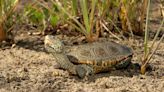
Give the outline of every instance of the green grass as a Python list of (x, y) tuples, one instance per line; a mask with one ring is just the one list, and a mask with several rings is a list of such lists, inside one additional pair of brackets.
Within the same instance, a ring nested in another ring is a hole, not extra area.
[[(109, 30), (107, 26), (112, 25), (115, 29), (113, 30), (121, 34), (121, 30), (127, 26), (126, 24), (128, 24), (128, 28), (124, 30), (130, 30), (131, 34), (132, 34), (135, 29), (135, 28), (139, 28), (140, 28), (138, 24), (137, 27), (136, 26), (136, 20), (138, 16), (136, 11), (140, 11), (141, 10), (137, 10), (138, 4), (139, 2), (133, 0), (129, 2), (126, 0), (125, 0), (122, 2), (121, 2), (118, 0), (113, 1), (109, 0), (104, 1), (98, 0), (68, 0), (58, 1), (50, 0), (47, 2), (35, 0), (35, 5), (30, 8), (35, 8), (35, 12), (31, 12), (29, 11), (34, 10), (29, 8), (30, 9), (26, 10), (29, 13), (24, 13), (27, 14), (29, 18), (29, 20), (34, 21), (35, 19), (39, 21), (38, 24), (36, 22), (33, 24), (42, 25), (43, 25), (44, 28), (41, 30), (45, 30), (46, 27), (49, 21), (50, 21), (50, 23), (53, 27), (57, 26), (57, 25), (59, 21), (64, 21), (61, 23), (67, 24), (68, 22), (69, 26), (71, 26), (85, 35), (88, 40), (93, 40), (99, 37), (99, 35), (100, 31), (107, 30), (107, 29), (110, 34), (112, 33), (110, 32), (109, 31), (114, 31), (112, 30)], [(118, 22), (119, 24), (120, 22), (119, 18), (120, 16), (126, 20), (121, 24), (122, 26), (122, 28), (118, 26)], [(125, 9), (122, 10), (125, 11), (126, 11), (126, 16), (122, 16), (125, 14), (121, 14), (120, 7), (122, 7), (124, 4)], [(44, 11), (46, 8), (47, 12), (45, 13)], [(80, 18), (80, 21), (76, 18)], [(45, 16), (43, 17), (38, 17), (40, 16)], [(113, 36), (117, 38), (119, 37)], [(104, 27), (105, 25), (105, 29)]]
[[(58, 6), (58, 7), (62, 12), (62, 13), (67, 15), (68, 17), (69, 18), (75, 22), (71, 22), (66, 20), (66, 22), (73, 26), (75, 28), (82, 33), (89, 39), (87, 40), (92, 40), (93, 28), (95, 25), (93, 21), (95, 21), (94, 17), (95, 13), (95, 8), (97, 4), (97, 0), (92, 0), (91, 2), (91, 6), (92, 7), (88, 7), (89, 3), (88, 4), (87, 0), (80, 0), (80, 9), (78, 9), (79, 7), (77, 5), (78, 2), (74, 1), (76, 0), (72, 0), (72, 2), (71, 2), (73, 6), (72, 9), (72, 13), (69, 11), (71, 10), (69, 10), (62, 5), (61, 2), (56, 2), (52, 0), (50, 1), (52, 1), (54, 5)], [(75, 16), (74, 18), (75, 13), (77, 16), (77, 10), (81, 10), (83, 21), (83, 23), (79, 22), (76, 18)], [(90, 11), (89, 9), (91, 8), (91, 12), (88, 11)]]

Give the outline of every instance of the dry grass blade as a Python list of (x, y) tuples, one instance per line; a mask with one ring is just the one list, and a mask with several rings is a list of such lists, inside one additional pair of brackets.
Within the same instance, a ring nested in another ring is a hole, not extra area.
[(148, 0), (143, 0), (143, 4), (141, 8), (141, 19), (140, 23), (142, 25), (140, 25), (142, 29), (143, 27), (144, 21), (146, 9), (148, 5)]
[(129, 12), (127, 8), (127, 6), (126, 8), (124, 4), (124, 6), (127, 12), (125, 12), (125, 16), (127, 20), (127, 25), (132, 37), (132, 39), (134, 39), (134, 35), (132, 29), (131, 23), (128, 16), (128, 12)]
[[(120, 30), (114, 22), (109, 18), (108, 20), (112, 23), (112, 25), (116, 28), (117, 32), (119, 32), (123, 39), (123, 40), (127, 40), (127, 38), (122, 34)], [(111, 33), (110, 30), (107, 30), (107, 31)]]
[(164, 6), (162, 5), (162, 1), (160, 5), (161, 14), (164, 18)]
[(121, 20), (122, 24), (122, 27), (124, 32), (126, 32), (128, 29), (130, 32), (133, 39), (134, 37), (132, 29), (131, 23), (129, 19), (128, 13), (130, 13), (128, 10), (128, 9), (124, 3), (123, 2), (122, 0), (121, 5), (121, 14), (120, 15), (122, 16), (119, 16), (123, 19)]
[(153, 47), (155, 43), (155, 39), (156, 40), (161, 30), (164, 23), (164, 17), (162, 21), (162, 22), (159, 28), (158, 29), (156, 34), (153, 40), (153, 42), (150, 48), (154, 48)]
[(12, 22), (11, 24), (12, 20), (10, 20), (17, 6), (18, 6), (19, 0), (0, 0), (0, 42), (4, 40), (6, 40), (8, 35), (7, 36), (7, 32), (9, 32), (9, 29), (10, 31), (13, 26), (13, 24)]
[(106, 30), (114, 37), (118, 39), (120, 41), (122, 41), (122, 39), (121, 39), (110, 31), (106, 26), (104, 23), (100, 22), (100, 23), (104, 28)]

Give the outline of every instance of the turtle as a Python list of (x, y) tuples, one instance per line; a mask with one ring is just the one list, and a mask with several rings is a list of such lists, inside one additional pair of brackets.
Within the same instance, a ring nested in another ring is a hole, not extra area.
[(52, 35), (47, 35), (45, 36), (44, 45), (47, 52), (52, 54), (61, 68), (65, 70), (68, 70), (71, 74), (79, 76), (81, 78), (85, 78), (83, 77), (103, 72), (109, 71), (112, 69), (120, 69), (128, 67), (128, 66), (131, 62), (131, 61), (133, 54), (132, 49), (124, 45), (111, 41), (100, 41), (89, 43), (88, 43), (77, 45), (70, 46), (69, 49), (68, 47), (67, 49), (62, 40)]

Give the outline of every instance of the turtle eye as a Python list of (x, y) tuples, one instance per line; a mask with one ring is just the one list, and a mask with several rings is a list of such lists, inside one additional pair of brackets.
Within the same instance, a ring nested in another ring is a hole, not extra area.
[(58, 53), (62, 52), (63, 48), (63, 44), (61, 42), (57, 42), (53, 44), (52, 43), (51, 48), (53, 48), (55, 52), (60, 52)]

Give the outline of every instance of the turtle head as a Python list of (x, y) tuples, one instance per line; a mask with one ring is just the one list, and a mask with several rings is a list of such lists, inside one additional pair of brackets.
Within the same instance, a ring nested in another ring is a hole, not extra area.
[(50, 35), (46, 35), (45, 37), (44, 44), (46, 50), (51, 53), (62, 53), (63, 51), (63, 47), (64, 45), (60, 39), (54, 36)]

